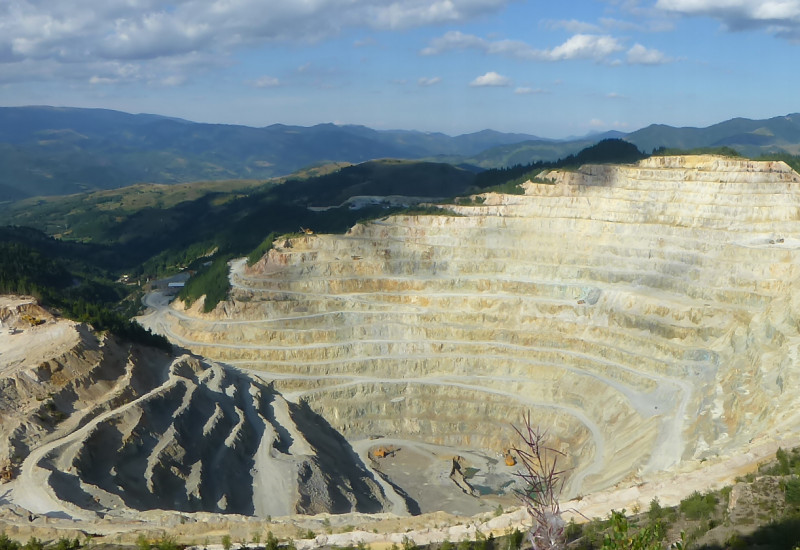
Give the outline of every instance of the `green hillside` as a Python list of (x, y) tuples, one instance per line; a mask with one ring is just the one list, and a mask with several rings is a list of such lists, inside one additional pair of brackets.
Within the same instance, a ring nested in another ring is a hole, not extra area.
[(311, 127), (276, 125), (260, 128), (233, 125), (203, 124), (153, 115), (135, 115), (108, 110), (43, 107), (0, 108), (0, 163), (4, 168), (0, 176), (0, 202), (40, 195), (56, 195), (117, 188), (138, 183), (177, 183), (206, 180), (263, 179), (286, 175), (306, 167), (333, 161), (355, 163), (386, 157), (412, 159), (441, 155), (467, 156), (493, 146), (533, 139), (531, 135), (485, 131), (453, 137), (442, 134), (411, 131), (377, 131), (365, 127), (322, 124)]
[[(328, 168), (319, 168), (315, 177), (262, 182), (253, 181), (210, 182), (172, 186), (158, 185), (138, 185), (121, 189), (68, 196), (32, 199), (9, 205), (0, 210), (0, 224), (32, 227), (63, 239), (114, 248), (116, 253), (98, 258), (103, 268), (119, 274), (154, 275), (184, 266), (214, 250), (221, 254), (247, 254), (270, 232), (286, 233), (309, 227), (317, 231), (336, 232), (344, 231), (360, 219), (392, 212), (384, 205), (378, 204), (359, 209), (339, 205), (356, 195), (401, 195), (432, 198), (447, 197), (466, 192), (475, 182), (475, 173), (443, 164), (388, 160), (343, 167), (331, 173)], [(324, 210), (310, 210), (314, 206), (333, 206)]]
[[(800, 113), (762, 120), (736, 118), (704, 128), (689, 127), (679, 128), (664, 125), (654, 124), (631, 133), (614, 135), (632, 143), (643, 151), (650, 152), (662, 148), (675, 151), (728, 148), (750, 158), (773, 154), (800, 155)], [(537, 162), (552, 162), (575, 153), (597, 142), (603, 135), (590, 138), (559, 140), (532, 140), (497, 146), (467, 157), (441, 157), (437, 160), (455, 163), (461, 162), (484, 168), (506, 167)]]
[(693, 149), (705, 147), (730, 147), (749, 157), (753, 157), (769, 153), (788, 153), (794, 155), (800, 154), (800, 113), (763, 120), (756, 120), (737, 118), (704, 128), (696, 128), (690, 127), (678, 128), (662, 125), (652, 125), (627, 135), (625, 139), (635, 144), (642, 150), (649, 151), (659, 147), (682, 149)]
[(114, 282), (111, 274), (102, 268), (103, 256), (96, 247), (59, 241), (30, 228), (0, 227), (0, 294), (17, 294), (34, 296), (44, 305), (58, 310), (65, 316), (77, 321), (90, 323), (98, 330), (107, 330), (136, 342), (168, 349), (170, 344), (163, 337), (153, 335), (128, 318), (138, 309), (138, 298), (134, 292), (132, 301), (126, 299), (133, 289)]

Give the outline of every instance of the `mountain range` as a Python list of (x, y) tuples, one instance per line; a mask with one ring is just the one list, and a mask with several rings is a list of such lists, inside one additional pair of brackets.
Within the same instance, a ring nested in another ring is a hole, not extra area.
[(109, 110), (33, 106), (0, 108), (0, 203), (40, 195), (60, 195), (92, 190), (113, 189), (142, 182), (165, 183), (235, 179), (265, 179), (288, 174), (306, 167), (331, 162), (358, 163), (378, 158), (427, 159), (480, 169), (555, 160), (576, 152), (606, 137), (622, 137), (646, 152), (659, 147), (682, 149), (727, 146), (751, 157), (774, 152), (800, 154), (800, 113), (758, 121), (738, 118), (705, 128), (679, 128), (655, 124), (628, 134), (616, 132), (558, 141), (531, 135), (487, 130), (453, 137), (444, 134), (402, 130), (376, 130), (362, 126), (323, 124), (307, 127), (277, 124), (260, 128), (237, 125), (207, 124), (151, 114), (131, 114)]

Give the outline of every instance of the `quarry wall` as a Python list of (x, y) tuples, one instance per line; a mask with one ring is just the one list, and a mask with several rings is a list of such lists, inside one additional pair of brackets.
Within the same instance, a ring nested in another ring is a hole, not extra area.
[(527, 410), (565, 454), (572, 470), (567, 490), (572, 496), (741, 449), (753, 440), (797, 428), (798, 285), (800, 244), (800, 177), (784, 164), (708, 156), (653, 157), (631, 166), (590, 166), (540, 175), (546, 183), (524, 183), (525, 195), (484, 194), (470, 205), (445, 205), (442, 215), (417, 216), (399, 215), (354, 226), (346, 235), (309, 235), (276, 241), (275, 247), (251, 268), (239, 260), (232, 268), (233, 298), (208, 315), (175, 304), (166, 333), (202, 355), (263, 375), (290, 401), (303, 401), (352, 442), (379, 435), (495, 453), (498, 457), (515, 441), (511, 425)]

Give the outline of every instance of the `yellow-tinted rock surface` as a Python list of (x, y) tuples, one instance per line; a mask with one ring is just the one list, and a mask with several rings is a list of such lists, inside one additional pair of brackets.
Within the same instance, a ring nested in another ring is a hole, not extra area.
[(757, 438), (797, 428), (799, 292), (800, 258), (800, 176), (781, 163), (698, 156), (650, 158), (634, 166), (586, 166), (577, 171), (543, 174), (550, 183), (526, 183), (524, 195), (485, 194), (480, 205), (446, 206), (444, 215), (395, 216), (353, 227), (346, 235), (309, 235), (276, 242), (276, 247), (250, 268), (238, 260), (232, 268), (233, 298), (208, 315), (175, 304), (162, 329), (170, 338), (209, 358), (261, 373), (289, 400), (303, 400), (353, 442), (377, 435), (495, 453), (499, 459), (515, 438), (511, 426), (527, 410), (567, 455), (572, 470), (567, 493), (588, 493), (626, 479), (672, 468), (682, 461), (731, 453)]

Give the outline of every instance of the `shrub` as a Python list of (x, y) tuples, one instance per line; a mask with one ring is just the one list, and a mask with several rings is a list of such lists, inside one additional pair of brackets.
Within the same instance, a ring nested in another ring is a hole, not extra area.
[(156, 541), (155, 542), (155, 548), (158, 550), (178, 550), (178, 546), (174, 538), (165, 535)]
[(570, 520), (566, 527), (564, 532), (566, 541), (569, 543), (574, 541), (581, 537), (583, 533), (583, 527), (579, 524), (575, 523), (574, 519), (570, 519)]
[(733, 533), (725, 542), (726, 548), (733, 550), (743, 550), (748, 547), (747, 542), (737, 533)]
[(688, 497), (680, 502), (679, 510), (689, 519), (696, 520), (709, 517), (716, 510), (717, 500), (713, 494), (702, 495), (696, 491)]
[(800, 505), (800, 478), (791, 478), (785, 482), (785, 489), (784, 487), (785, 495), (785, 500), (787, 504)]
[(55, 544), (53, 547), (54, 550), (78, 550), (81, 546), (79, 539), (75, 538), (71, 540), (62, 536)]
[(665, 533), (659, 522), (655, 524), (642, 529), (635, 533), (629, 533), (629, 525), (624, 510), (620, 511), (616, 511), (612, 510), (611, 517), (611, 533), (606, 535), (602, 546), (602, 550), (662, 550), (662, 543)]
[(509, 538), (509, 547), (512, 549), (519, 549), (521, 546), (524, 539), (524, 533), (519, 530), (515, 528), (511, 534)]
[(17, 542), (9, 538), (4, 531), (0, 533), (0, 550), (19, 550), (21, 545)]
[(786, 451), (779, 447), (776, 453), (776, 458), (778, 462), (779, 467), (778, 471), (779, 475), (787, 475), (791, 473), (790, 461)]
[(648, 512), (648, 518), (653, 522), (657, 521), (663, 517), (663, 509), (660, 504), (658, 497), (654, 497), (650, 502), (650, 506)]
[(279, 544), (278, 540), (271, 531), (268, 531), (266, 536), (265, 545), (265, 550), (277, 550)]

